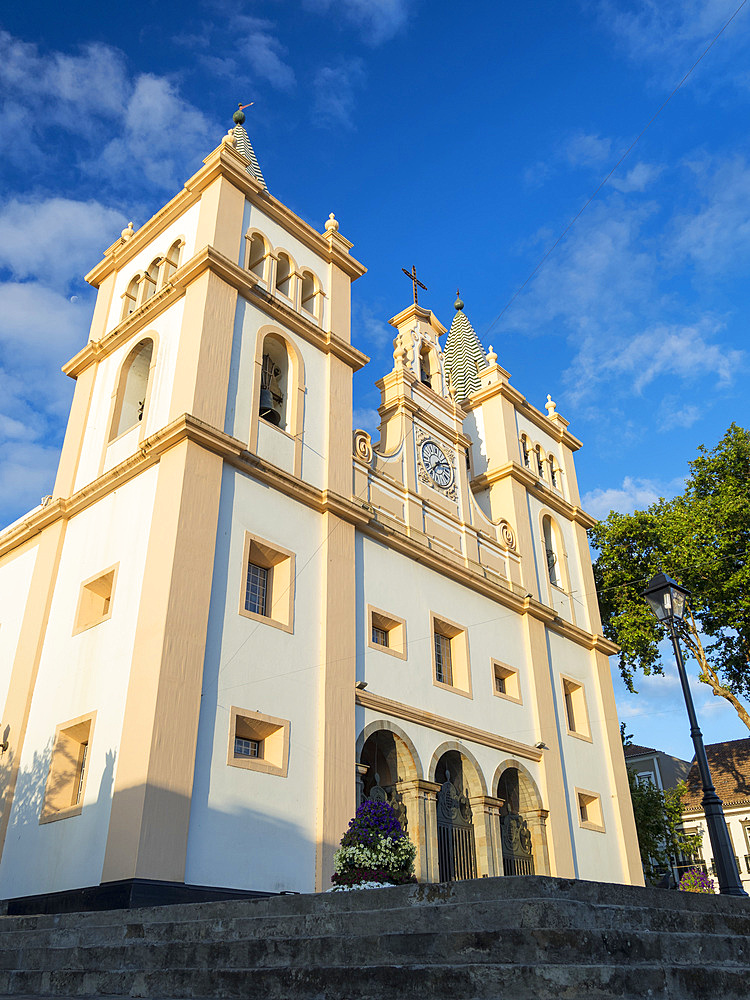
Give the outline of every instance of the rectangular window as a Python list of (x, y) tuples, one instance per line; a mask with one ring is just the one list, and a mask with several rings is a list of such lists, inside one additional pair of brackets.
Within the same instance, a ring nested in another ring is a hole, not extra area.
[(585, 829), (603, 833), (605, 830), (600, 796), (596, 793), (579, 789), (575, 789), (577, 800), (580, 826)]
[(388, 633), (386, 630), (373, 625), (372, 628), (372, 641), (374, 644), (386, 647), (389, 645), (388, 638)]
[(589, 719), (586, 702), (584, 687), (580, 682), (568, 677), (561, 677), (561, 679), (566, 723), (568, 734), (592, 743)]
[(247, 581), (245, 599), (245, 609), (263, 617), (267, 617), (267, 600), (269, 569), (252, 563), (248, 563)]
[(230, 766), (286, 777), (288, 772), (290, 722), (286, 720), (248, 710), (232, 707), (230, 713), (229, 745), (227, 763)]
[(82, 812), (89, 768), (90, 750), (96, 713), (91, 713), (60, 725), (56, 728), (47, 782), (39, 822), (43, 824), (78, 815)]
[(246, 531), (242, 567), (242, 581), (239, 604), (240, 615), (292, 633), (295, 580), (295, 553)]
[(243, 737), (235, 737), (235, 756), (242, 756), (254, 758), (258, 758), (263, 756), (262, 751), (262, 741), (242, 738)]
[(368, 646), (401, 659), (407, 659), (406, 634), (406, 623), (404, 619), (393, 614), (385, 612), (368, 604)]
[(520, 704), (522, 703), (518, 671), (496, 660), (491, 660), (494, 689), (494, 694), (499, 697)]
[(109, 619), (112, 612), (112, 603), (117, 575), (118, 564), (88, 579), (81, 584), (73, 631), (73, 635), (93, 627)]
[(453, 680), (453, 675), (450, 638), (436, 631), (434, 635), (435, 651), (435, 675), (438, 682), (452, 686)]
[(472, 690), (469, 657), (468, 635), (466, 629), (446, 618), (431, 613), (432, 652), (433, 664), (433, 683), (438, 686), (449, 688), (452, 692), (472, 698)]

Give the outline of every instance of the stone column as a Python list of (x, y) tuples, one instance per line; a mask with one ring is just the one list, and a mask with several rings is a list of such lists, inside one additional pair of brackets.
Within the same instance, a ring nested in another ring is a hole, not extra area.
[(501, 801), (491, 796), (477, 795), (469, 799), (472, 808), (478, 877), (488, 876), (492, 877), (503, 874), (501, 851), (499, 818)]
[(399, 782), (396, 789), (402, 796), (407, 812), (409, 837), (418, 850), (415, 860), (415, 873), (419, 882), (439, 882), (439, 870), (437, 848), (437, 823), (436, 800), (440, 785), (419, 779), (412, 779)]
[(549, 814), (548, 810), (540, 809), (524, 811), (523, 817), (526, 821), (532, 836), (532, 847), (535, 864), (535, 874), (544, 875), (550, 875), (550, 868), (546, 829), (546, 820)]

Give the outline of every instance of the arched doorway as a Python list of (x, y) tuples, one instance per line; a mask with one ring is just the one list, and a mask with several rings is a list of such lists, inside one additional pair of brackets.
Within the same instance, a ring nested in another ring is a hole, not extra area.
[(393, 807), (404, 831), (408, 833), (409, 810), (402, 786), (404, 782), (416, 779), (419, 773), (410, 749), (401, 737), (388, 729), (377, 729), (365, 739), (359, 758), (361, 769), (360, 800), (385, 801)]
[(470, 786), (476, 777), (471, 773), (472, 765), (458, 750), (448, 750), (439, 758), (435, 771), (435, 781), (441, 785), (437, 795), (437, 827), (439, 878), (441, 882), (477, 878), (476, 850), (473, 815), (470, 799)]
[(520, 875), (549, 874), (549, 868), (545, 824), (547, 813), (541, 806), (541, 800), (535, 784), (524, 768), (515, 761), (510, 761), (501, 767), (496, 786), (496, 795), (501, 803), (500, 816), (503, 875)]

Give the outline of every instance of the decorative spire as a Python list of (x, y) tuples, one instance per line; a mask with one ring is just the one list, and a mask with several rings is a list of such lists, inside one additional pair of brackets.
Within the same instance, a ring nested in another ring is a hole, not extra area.
[(456, 312), (449, 331), (444, 350), (445, 369), (449, 373), (451, 385), (457, 402), (461, 403), (481, 387), (479, 372), (487, 367), (487, 359), (475, 331), (463, 311), (464, 303), (458, 296), (455, 305)]
[(252, 104), (240, 105), (232, 117), (235, 124), (233, 131), (235, 149), (249, 161), (247, 171), (259, 181), (265, 190), (268, 190), (265, 181), (247, 132), (243, 126), (246, 119), (243, 108), (250, 107)]
[(454, 304), (454, 308), (458, 311), (463, 310), (464, 306), (464, 302), (460, 299), (460, 292), (458, 288), (456, 293), (457, 297), (456, 301)]

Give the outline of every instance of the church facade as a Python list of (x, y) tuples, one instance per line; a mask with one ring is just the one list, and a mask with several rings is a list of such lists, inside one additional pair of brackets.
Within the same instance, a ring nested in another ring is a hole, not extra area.
[(415, 300), (394, 318), (393, 368), (380, 379), (380, 441), (352, 427), (352, 375), (369, 360), (351, 343), (351, 283), (365, 273), (332, 215), (319, 233), (269, 193), (241, 120), (178, 195), (137, 231), (127, 228), (86, 278), (99, 290), (88, 342), (63, 370), (77, 383), (52, 495), (0, 534), (0, 793), (0, 898), (13, 899), (150, 880), (153, 884), (271, 892), (327, 889), (336, 846), (362, 797), (391, 801), (417, 848), (416, 875), (426, 881), (531, 873), (643, 884), (608, 662), (613, 647), (602, 637), (585, 528), (594, 522), (580, 507), (573, 455), (580, 445), (550, 399), (543, 413), (514, 388), (492, 349), (485, 353), (459, 300), (449, 330)]

